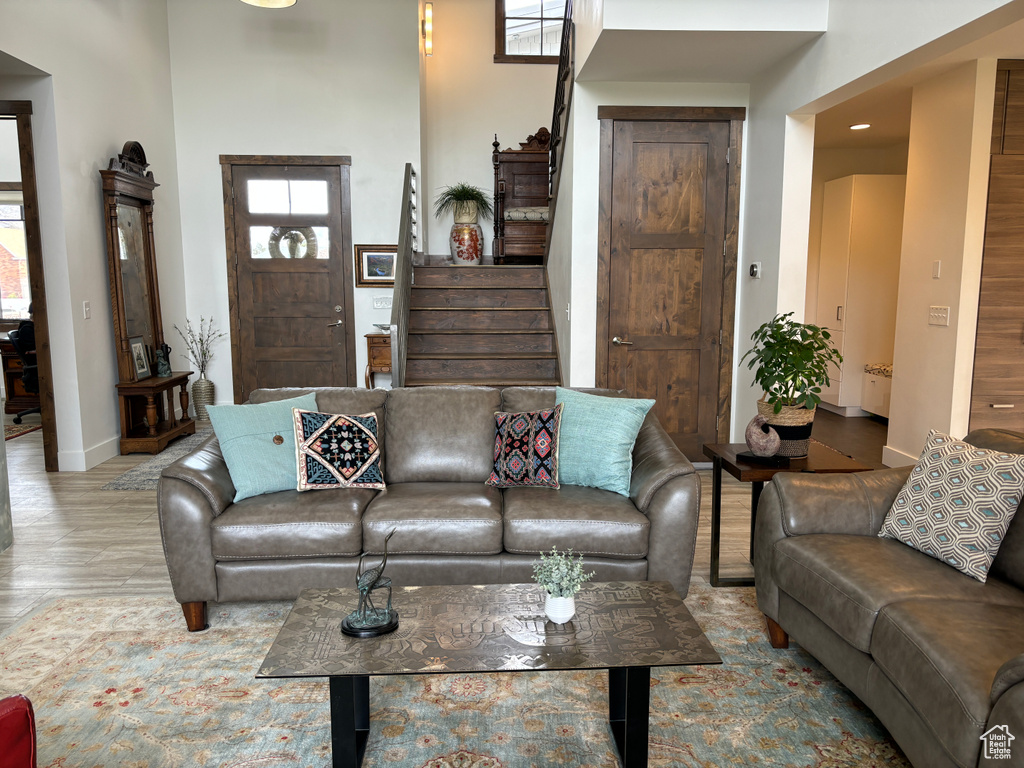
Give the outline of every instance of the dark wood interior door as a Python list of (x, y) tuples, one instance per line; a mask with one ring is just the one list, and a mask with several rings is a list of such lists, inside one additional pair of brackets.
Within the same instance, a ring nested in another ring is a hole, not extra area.
[(729, 234), (729, 176), (730, 122), (697, 121), (652, 121), (615, 119), (610, 129), (611, 144), (604, 153), (610, 185), (601, 214), (608, 237), (606, 277), (606, 322), (600, 316), (598, 341), (599, 383), (629, 391), (634, 396), (656, 399), (655, 413), (680, 449), (692, 460), (702, 459), (702, 444), (719, 442), (723, 367), (731, 364), (731, 354), (722, 356), (723, 341), (731, 345), (731, 321), (724, 334), (723, 314), (732, 316), (733, 299), (724, 296), (726, 239)]
[(244, 402), (255, 388), (356, 386), (353, 324), (351, 251), (349, 228), (349, 180), (347, 164), (324, 165), (316, 160), (304, 165), (301, 158), (289, 158), (286, 164), (263, 158), (257, 163), (230, 162), (239, 158), (222, 158), (229, 195), (229, 296), (231, 304), (233, 370), (236, 402)]

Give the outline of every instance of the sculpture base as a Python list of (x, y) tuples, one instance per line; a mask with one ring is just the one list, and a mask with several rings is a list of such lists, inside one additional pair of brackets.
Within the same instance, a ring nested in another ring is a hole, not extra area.
[(368, 637), (377, 637), (395, 631), (399, 625), (399, 616), (397, 611), (392, 611), (390, 621), (384, 624), (373, 626), (357, 626), (350, 620), (351, 616), (347, 617), (342, 621), (341, 626), (342, 633), (348, 636), (365, 638)]
[(776, 455), (766, 457), (762, 456), (758, 456), (750, 451), (736, 453), (738, 459), (746, 462), (762, 464), (772, 467), (787, 467), (790, 463), (790, 458), (786, 456)]

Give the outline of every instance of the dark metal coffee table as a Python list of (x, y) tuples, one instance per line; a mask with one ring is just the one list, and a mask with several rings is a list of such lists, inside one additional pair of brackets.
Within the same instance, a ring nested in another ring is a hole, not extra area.
[(257, 678), (328, 677), (330, 684), (333, 766), (346, 768), (360, 766), (369, 732), (369, 676), (593, 669), (609, 670), (609, 721), (624, 768), (647, 765), (648, 745), (650, 667), (722, 663), (720, 658), (670, 584), (663, 582), (606, 582), (586, 584), (576, 598), (577, 614), (572, 622), (558, 626), (544, 620), (542, 589), (535, 584), (407, 587), (395, 588), (394, 603), (401, 617), (398, 631), (375, 639), (343, 636), (339, 625), (358, 600), (356, 589), (306, 590), (300, 595), (260, 668)]

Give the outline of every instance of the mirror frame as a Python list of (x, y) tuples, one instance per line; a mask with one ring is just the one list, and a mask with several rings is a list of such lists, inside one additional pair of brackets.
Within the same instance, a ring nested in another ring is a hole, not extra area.
[(153, 220), (154, 189), (158, 186), (148, 168), (144, 150), (138, 142), (128, 141), (118, 157), (110, 159), (108, 170), (101, 170), (111, 301), (119, 379), (121, 383), (131, 383), (138, 380), (131, 354), (125, 304), (123, 277), (121, 271), (118, 206), (123, 204), (141, 209), (141, 215), (144, 231), (143, 235), (144, 261), (148, 286), (150, 324), (153, 334), (151, 356), (164, 342), (156, 265)]

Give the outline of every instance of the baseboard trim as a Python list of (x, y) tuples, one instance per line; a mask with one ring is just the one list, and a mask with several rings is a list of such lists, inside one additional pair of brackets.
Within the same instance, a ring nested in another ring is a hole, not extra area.
[(90, 469), (119, 454), (119, 437), (115, 436), (85, 451), (64, 451), (58, 450), (58, 467), (59, 471), (81, 472)]
[(882, 456), (882, 463), (887, 467), (901, 467), (916, 464), (918, 457), (902, 452), (887, 445), (883, 447)]
[(849, 418), (858, 418), (869, 417), (871, 414), (857, 406), (840, 406), (822, 401), (818, 406), (824, 410)]

